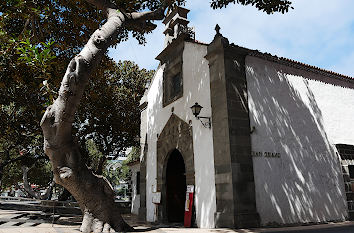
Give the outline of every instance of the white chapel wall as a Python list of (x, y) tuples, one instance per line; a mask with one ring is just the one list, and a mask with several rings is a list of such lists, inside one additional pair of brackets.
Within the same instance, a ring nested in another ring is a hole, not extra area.
[[(340, 164), (334, 144), (341, 143), (354, 145), (354, 88), (347, 88), (347, 83), (309, 72), (302, 71), (258, 58), (249, 56), (246, 60), (246, 73), (249, 99), (250, 119), (250, 125), (256, 127), (251, 136), (254, 166), (257, 207), (263, 225), (268, 223), (275, 222), (282, 224), (304, 222), (317, 222), (335, 220), (343, 220), (347, 216), (346, 201)], [(330, 81), (346, 87), (337, 86), (324, 83)], [(274, 154), (267, 154), (276, 157), (265, 157), (264, 152), (269, 152)]]
[(171, 110), (174, 106), (174, 114), (186, 122), (192, 121), (193, 133), (194, 160), (195, 170), (195, 200), (197, 225), (202, 228), (214, 228), (214, 214), (216, 210), (213, 147), (212, 130), (203, 127), (201, 123), (193, 116), (190, 107), (196, 102), (203, 106), (200, 116), (211, 116), (210, 84), (208, 62), (204, 57), (207, 52), (206, 46), (193, 43), (186, 42), (183, 54), (183, 97), (163, 108), (162, 103), (163, 88), (162, 83), (164, 65), (158, 68), (147, 95), (148, 102), (147, 113), (147, 140), (148, 144), (147, 167), (147, 185), (146, 189), (147, 199), (146, 203), (147, 207), (147, 221), (153, 222), (156, 221), (156, 206), (152, 202), (153, 192), (156, 192), (156, 183), (157, 171), (156, 167), (157, 145), (157, 134), (160, 134), (171, 115)]
[(132, 192), (131, 209), (131, 213), (138, 215), (138, 213), (140, 205), (140, 192), (138, 195), (137, 190), (137, 172), (140, 172), (140, 165), (139, 163), (130, 167), (130, 168), (132, 175), (131, 179), (132, 183)]

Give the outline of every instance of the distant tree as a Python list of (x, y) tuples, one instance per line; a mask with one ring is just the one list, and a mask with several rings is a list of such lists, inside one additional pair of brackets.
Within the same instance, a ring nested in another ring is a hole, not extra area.
[(113, 161), (107, 161), (107, 165), (103, 171), (104, 178), (105, 177), (106, 177), (110, 184), (114, 187), (118, 186), (120, 184), (121, 180), (121, 174), (123, 170), (122, 170), (121, 166), (117, 166), (117, 164), (114, 164)]
[[(23, 189), (27, 194), (29, 196), (36, 199), (41, 200), (50, 200), (52, 196), (52, 193), (55, 183), (53, 180), (51, 173), (51, 167), (49, 162), (44, 160), (44, 164), (39, 164), (40, 160), (36, 160), (29, 168), (28, 165), (21, 165), (22, 173)], [(30, 172), (34, 172), (34, 175), (33, 173), (30, 180), (28, 174)], [(46, 189), (46, 192), (44, 194), (40, 194), (42, 189)], [(32, 184), (37, 185), (36, 189), (32, 188)], [(43, 175), (47, 175), (44, 178)]]
[(130, 152), (127, 157), (127, 158), (124, 162), (124, 164), (127, 164), (132, 162), (139, 161), (140, 157), (140, 146), (141, 145), (132, 147), (131, 151)]
[(19, 158), (17, 161), (10, 163), (3, 168), (3, 173), (1, 186), (1, 190), (13, 187), (19, 188), (29, 197), (38, 199), (37, 190), (31, 190), (31, 184), (35, 184), (38, 189), (45, 189), (49, 186), (54, 186), (49, 184), (53, 182), (53, 178), (51, 170), (51, 165), (48, 159), (45, 155), (40, 156), (31, 154), (28, 151), (26, 155), (22, 151), (18, 157), (14, 156), (14, 157)]
[[(47, 106), (50, 98), (53, 98), (52, 94), (45, 90), (44, 86), (40, 77), (44, 75), (49, 75), (55, 70), (51, 68), (55, 58), (51, 50), (52, 42), (45, 43), (41, 43), (42, 49), (35, 48), (27, 41), (17, 41), (1, 27), (2, 22), (0, 15), (0, 115), (0, 182), (1, 182), (5, 167), (15, 162), (29, 158), (43, 157), (43, 138), (39, 124), (40, 117), (43, 113), (43, 109)], [(43, 68), (42, 72), (35, 71), (34, 66)], [(37, 57), (37, 60), (27, 60), (32, 55)], [(37, 64), (33, 63), (41, 63), (41, 65)]]
[[(0, 179), (1, 187), (8, 186), (10, 182), (14, 182), (23, 177), (15, 175), (21, 173), (21, 161), (28, 158), (36, 158), (44, 156), (42, 131), (40, 127), (40, 120), (47, 106), (52, 104), (57, 95), (61, 77), (65, 72), (65, 67), (72, 57), (84, 44), (88, 37), (84, 37), (85, 32), (91, 33), (99, 24), (99, 18), (84, 14), (78, 8), (72, 7), (76, 12), (63, 11), (64, 7), (59, 2), (47, 1), (25, 1), (21, 0), (15, 1), (6, 0), (0, 2), (0, 124)], [(82, 28), (73, 26), (73, 17), (86, 25)], [(29, 153), (20, 154), (24, 150)], [(70, 35), (62, 32), (70, 32)], [(7, 175), (3, 180), (3, 174)], [(73, 39), (72, 35), (78, 37)]]

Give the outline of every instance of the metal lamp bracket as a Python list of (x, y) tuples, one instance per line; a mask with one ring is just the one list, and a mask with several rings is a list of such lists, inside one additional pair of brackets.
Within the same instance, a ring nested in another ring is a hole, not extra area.
[[(211, 129), (211, 119), (210, 117), (206, 117), (198, 116), (197, 119), (199, 119), (202, 124), (205, 128), (207, 128)], [(206, 120), (201, 120), (204, 119)]]

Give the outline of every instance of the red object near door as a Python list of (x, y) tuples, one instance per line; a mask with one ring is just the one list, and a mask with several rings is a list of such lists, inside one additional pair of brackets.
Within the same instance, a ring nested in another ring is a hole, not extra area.
[(185, 206), (184, 224), (184, 227), (191, 227), (192, 212), (193, 202), (194, 189), (194, 185), (187, 185), (186, 197)]

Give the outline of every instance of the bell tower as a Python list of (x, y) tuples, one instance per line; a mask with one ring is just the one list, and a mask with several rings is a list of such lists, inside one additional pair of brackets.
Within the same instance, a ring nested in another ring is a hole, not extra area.
[(184, 33), (190, 34), (190, 36), (193, 35), (193, 40), (194, 38), (194, 33), (192, 29), (187, 26), (189, 22), (187, 18), (187, 14), (188, 14), (190, 10), (180, 7), (173, 8), (175, 9), (169, 11), (163, 22), (165, 24), (165, 28), (164, 32), (165, 36), (164, 48), (165, 48), (175, 39), (181, 34)]

